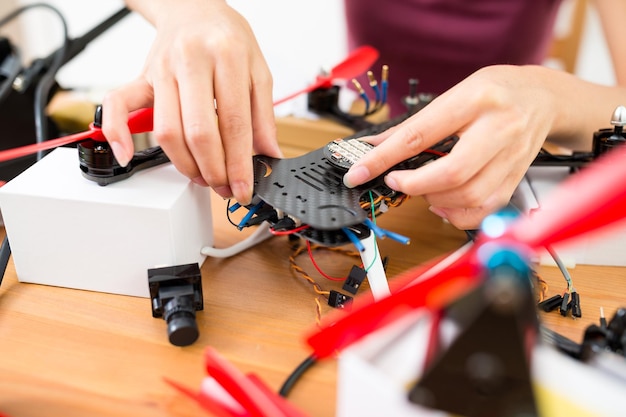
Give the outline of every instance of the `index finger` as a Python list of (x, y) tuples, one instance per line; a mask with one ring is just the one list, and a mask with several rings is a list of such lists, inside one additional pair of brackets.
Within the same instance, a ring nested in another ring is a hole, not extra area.
[(359, 185), (379, 176), (397, 164), (420, 153), (447, 137), (460, 131), (464, 126), (469, 114), (464, 108), (457, 109), (445, 94), (439, 97), (422, 110), (395, 127), (392, 132), (373, 149), (355, 163), (344, 176), (344, 184), (349, 187)]
[(234, 198), (242, 204), (248, 204), (251, 198), (253, 185), (252, 152), (253, 140), (252, 135), (251, 92), (250, 68), (247, 62), (241, 62), (241, 57), (229, 57), (224, 59), (216, 69), (216, 74), (214, 85), (218, 111), (218, 125), (225, 156), (225, 162), (228, 179)]
[(133, 155), (134, 149), (132, 137), (128, 124), (128, 116), (132, 111), (152, 106), (153, 102), (153, 91), (151, 86), (142, 77), (124, 86), (110, 92), (103, 98), (102, 107), (102, 132), (109, 143), (117, 160), (120, 165), (125, 166), (129, 162)]

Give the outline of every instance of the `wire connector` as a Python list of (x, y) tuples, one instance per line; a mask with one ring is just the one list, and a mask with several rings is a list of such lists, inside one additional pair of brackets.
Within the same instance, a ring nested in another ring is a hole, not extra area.
[(544, 300), (538, 304), (538, 307), (545, 312), (550, 312), (560, 307), (562, 302), (563, 298), (560, 294), (557, 294), (545, 300)]
[(328, 301), (328, 305), (335, 308), (339, 308), (344, 309), (349, 308), (353, 298), (347, 295), (341, 293), (335, 290), (331, 290), (329, 296)]
[(342, 289), (352, 294), (356, 294), (358, 290), (361, 286), (367, 274), (364, 269), (356, 265), (354, 265), (351, 270), (348, 276), (344, 282)]
[(569, 300), (570, 294), (566, 292), (563, 294), (562, 301), (560, 307), (560, 314), (565, 317), (567, 315), (569, 308)]
[(572, 312), (572, 316), (578, 318), (582, 317), (582, 312), (580, 302), (580, 298), (579, 294), (575, 291), (571, 293), (571, 295), (570, 308)]

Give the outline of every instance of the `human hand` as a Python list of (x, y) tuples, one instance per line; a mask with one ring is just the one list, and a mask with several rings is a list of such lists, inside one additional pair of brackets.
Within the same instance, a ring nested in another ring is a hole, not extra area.
[(420, 153), (447, 136), (454, 134), (459, 136), (459, 141), (448, 155), (415, 170), (393, 171), (385, 175), (385, 183), (391, 188), (409, 195), (422, 195), (430, 205), (430, 210), (461, 229), (475, 229), (486, 215), (506, 205), (550, 132), (555, 122), (557, 102), (550, 88), (550, 75), (538, 67), (503, 66), (484, 67), (433, 101), (433, 102), (404, 122), (367, 140), (377, 146), (351, 167), (344, 177), (344, 183), (350, 187), (364, 183), (380, 175), (398, 163)]
[(272, 96), (272, 80), (270, 72), (252, 31), (245, 19), (222, 0), (184, 0), (173, 3), (156, 0), (127, 2), (154, 24), (157, 34), (141, 75), (134, 81), (107, 94), (103, 101), (103, 131), (120, 165), (126, 165), (133, 155), (133, 142), (126, 124), (129, 112), (144, 107), (154, 107), (154, 137), (180, 172), (200, 185), (209, 185), (224, 198), (233, 197), (242, 204), (250, 203), (253, 188), (252, 151), (275, 157), (281, 156), (276, 140)]

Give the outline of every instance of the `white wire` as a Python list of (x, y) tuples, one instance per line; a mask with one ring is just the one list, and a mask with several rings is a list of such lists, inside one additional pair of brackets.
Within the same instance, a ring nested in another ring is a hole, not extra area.
[(217, 248), (210, 246), (203, 247), (200, 252), (204, 255), (216, 258), (227, 258), (238, 254), (273, 236), (270, 232), (268, 223), (265, 222), (258, 226), (256, 231), (245, 239), (227, 248)]

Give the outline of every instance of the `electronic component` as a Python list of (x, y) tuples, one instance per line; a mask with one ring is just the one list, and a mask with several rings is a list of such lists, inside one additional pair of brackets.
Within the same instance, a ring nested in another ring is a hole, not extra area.
[(166, 320), (169, 342), (177, 346), (188, 346), (197, 340), (199, 333), (194, 312), (203, 309), (203, 299), (201, 275), (199, 265), (197, 263), (158, 268), (148, 269), (148, 279), (153, 317)]
[(563, 295), (560, 307), (559, 308), (560, 313), (562, 316), (566, 316), (569, 309), (569, 293), (565, 292)]
[(538, 307), (545, 312), (550, 312), (560, 307), (562, 303), (563, 299), (563, 297), (559, 294), (557, 294), (545, 300), (544, 300), (538, 304)]
[(344, 282), (342, 289), (351, 293), (352, 294), (356, 294), (358, 290), (361, 286), (363, 282), (367, 275), (367, 272), (362, 268), (358, 266), (354, 265), (351, 269), (348, 276)]
[[(274, 208), (292, 216), (312, 228), (323, 231), (335, 231), (345, 227), (353, 226), (363, 223), (368, 216), (368, 209), (364, 210), (361, 204), (362, 196), (371, 191), (378, 195), (387, 195), (391, 193), (398, 193), (388, 188), (383, 181), (384, 174), (365, 184), (350, 189), (343, 184), (343, 175), (351, 160), (356, 162), (357, 148), (363, 155), (371, 145), (343, 139), (296, 158), (282, 159), (259, 155), (254, 157), (254, 194)], [(432, 160), (445, 155), (456, 143), (458, 137), (448, 137), (432, 148), (395, 166), (390, 170), (417, 168)], [(348, 243), (344, 236), (341, 243)], [(367, 130), (363, 135), (369, 134)]]
[(579, 358), (586, 361), (599, 354), (610, 351), (626, 357), (626, 308), (619, 308), (615, 313), (611, 320), (607, 324), (606, 319), (602, 320), (604, 316), (603, 310), (601, 313), (601, 323), (599, 326), (595, 324), (588, 326), (584, 333), (583, 340), (580, 351)]
[(340, 308), (344, 309), (349, 307), (351, 302), (352, 302), (353, 298), (335, 290), (331, 290), (329, 296), (328, 301), (328, 305), (335, 308)]
[(578, 318), (582, 317), (582, 312), (580, 304), (580, 297), (578, 293), (574, 291), (574, 292), (571, 293), (571, 298), (570, 305), (569, 307), (572, 313), (572, 316)]
[(169, 162), (169, 159), (158, 145), (135, 153), (130, 162), (124, 167), (120, 166), (113, 154), (108, 142), (88, 140), (78, 144), (80, 168), (84, 177), (103, 186), (128, 178), (137, 171)]
[(340, 168), (347, 170), (359, 159), (369, 151), (375, 147), (371, 144), (357, 139), (337, 139), (327, 144), (324, 152), (329, 161), (334, 165)]
[[(79, 156), (79, 166), (84, 177), (97, 183), (102, 186), (128, 178), (137, 171), (169, 162), (169, 159), (158, 145), (135, 153), (133, 157), (125, 167), (120, 166), (115, 158), (108, 142), (101, 140), (88, 139), (81, 142), (77, 145)], [(98, 129), (102, 128), (102, 106), (98, 105), (96, 108), (94, 117), (93, 128)]]
[(594, 155), (598, 156), (612, 149), (625, 143), (626, 139), (623, 129), (626, 124), (626, 106), (618, 106), (614, 111), (611, 118), (611, 124), (615, 127), (602, 129), (595, 132), (593, 138), (593, 147)]

